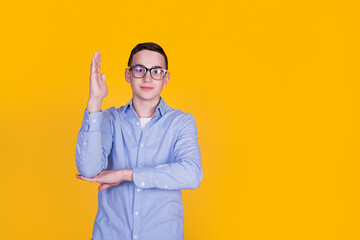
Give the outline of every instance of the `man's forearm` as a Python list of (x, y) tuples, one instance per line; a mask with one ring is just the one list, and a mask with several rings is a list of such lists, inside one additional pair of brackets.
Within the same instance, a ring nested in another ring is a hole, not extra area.
[(108, 119), (103, 120), (103, 116), (104, 112), (98, 112), (90, 114), (86, 111), (84, 111), (84, 116), (81, 128), (79, 132), (76, 147), (76, 163), (79, 173), (87, 177), (92, 177), (97, 175), (101, 171), (107, 167), (107, 157), (111, 149), (112, 143), (112, 136), (110, 128)]

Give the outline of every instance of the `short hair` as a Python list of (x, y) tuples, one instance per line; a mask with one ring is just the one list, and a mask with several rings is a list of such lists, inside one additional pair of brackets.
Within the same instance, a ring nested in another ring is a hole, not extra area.
[(155, 43), (151, 42), (145, 42), (147, 43), (142, 43), (138, 44), (132, 49), (128, 62), (128, 66), (131, 66), (133, 55), (143, 50), (148, 50), (157, 52), (164, 56), (165, 64), (165, 68), (168, 69), (168, 60), (166, 55), (162, 47)]

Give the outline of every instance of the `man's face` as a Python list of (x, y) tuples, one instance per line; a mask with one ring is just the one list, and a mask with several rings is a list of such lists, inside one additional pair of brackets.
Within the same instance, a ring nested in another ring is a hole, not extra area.
[[(150, 71), (146, 72), (146, 75), (142, 78), (134, 78), (131, 72), (128, 68), (125, 71), (125, 77), (127, 82), (131, 84), (134, 99), (149, 100), (158, 99), (161, 93), (163, 86), (167, 84), (169, 80), (170, 74), (171, 73), (167, 72), (162, 80), (154, 80), (150, 75)], [(131, 66), (139, 65), (148, 68), (148, 69), (156, 67), (160, 67), (165, 69), (165, 61), (164, 57), (160, 53), (152, 51), (147, 50), (143, 50), (133, 55)]]

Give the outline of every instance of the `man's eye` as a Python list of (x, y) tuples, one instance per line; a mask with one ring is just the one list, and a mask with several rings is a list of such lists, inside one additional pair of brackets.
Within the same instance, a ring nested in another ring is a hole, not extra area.
[(143, 69), (139, 67), (136, 67), (134, 68), (135, 72), (143, 72)]
[(161, 74), (162, 72), (162, 70), (160, 69), (153, 69), (153, 72), (156, 74)]

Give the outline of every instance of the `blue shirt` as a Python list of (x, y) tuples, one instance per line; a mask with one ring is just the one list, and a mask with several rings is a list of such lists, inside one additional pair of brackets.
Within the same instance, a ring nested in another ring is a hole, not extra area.
[(126, 106), (118, 108), (112, 107), (103, 111), (89, 114), (85, 108), (82, 125), (78, 135), (76, 146), (76, 163), (79, 173), (86, 177), (95, 177), (101, 170), (122, 169), (133, 169), (133, 176), (134, 182), (124, 182), (98, 193), (98, 209), (93, 228), (93, 240), (177, 240), (184, 239), (183, 228), (184, 216), (181, 195), (181, 189), (193, 189), (198, 187), (202, 179), (202, 168), (200, 150), (198, 143), (197, 130), (193, 115), (168, 107), (161, 97), (160, 101), (152, 118), (146, 125), (144, 131), (141, 130), (139, 118), (132, 105), (132, 98)]

